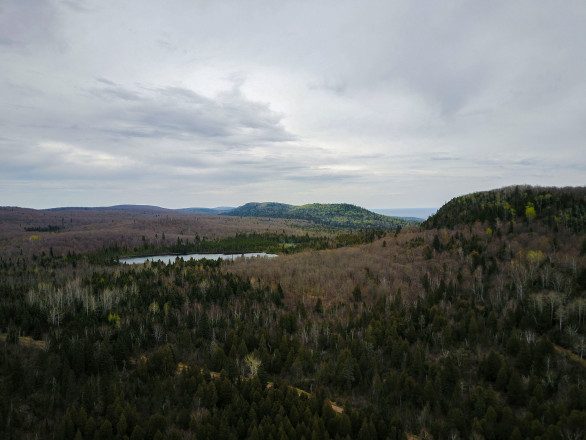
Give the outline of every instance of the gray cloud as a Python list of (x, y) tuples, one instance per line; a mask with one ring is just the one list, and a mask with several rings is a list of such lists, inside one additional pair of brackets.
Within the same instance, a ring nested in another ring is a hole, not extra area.
[(296, 138), (284, 129), (280, 123), (282, 116), (272, 111), (267, 104), (249, 101), (237, 88), (214, 98), (207, 98), (191, 90), (179, 87), (149, 88), (130, 88), (120, 86), (109, 80), (100, 79), (100, 86), (89, 89), (89, 93), (107, 104), (101, 117), (103, 124), (98, 130), (123, 137), (156, 138), (173, 138), (183, 140), (193, 140), (214, 138), (224, 143), (226, 147), (247, 145), (268, 142), (282, 142), (291, 141)]
[(586, 5), (578, 0), (558, 5), (525, 1), (472, 3), (457, 1), (428, 4), (382, 0), (267, 3), (263, 0), (215, 2), (169, 1), (163, 6), (154, 1), (94, 2), (5, 0), (0, 7), (0, 170), (1, 204), (40, 206), (79, 204), (147, 203), (167, 206), (232, 205), (254, 200), (274, 200), (292, 203), (346, 201), (369, 207), (436, 206), (460, 193), (518, 183), (553, 185), (583, 185), (586, 106)]
[(121, 87), (110, 81), (103, 79), (97, 80), (107, 85), (105, 86), (90, 89), (87, 91), (96, 97), (105, 101), (108, 102), (119, 100), (128, 101), (138, 101), (141, 99), (138, 93)]
[(44, 44), (51, 43), (53, 33), (53, 29), (57, 21), (57, 15), (55, 9), (49, 2), (42, 0), (32, 0), (24, 2), (19, 0), (5, 0), (0, 7), (0, 47), (4, 46), (5, 49), (21, 49), (39, 42)]

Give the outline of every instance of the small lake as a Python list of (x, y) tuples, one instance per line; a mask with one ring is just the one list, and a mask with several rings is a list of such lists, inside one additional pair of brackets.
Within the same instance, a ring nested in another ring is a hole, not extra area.
[(277, 257), (277, 254), (270, 254), (262, 252), (258, 252), (256, 253), (224, 254), (198, 254), (176, 255), (159, 255), (140, 257), (121, 258), (119, 263), (132, 264), (142, 264), (148, 261), (161, 261), (166, 264), (174, 263), (176, 257), (187, 261), (193, 258), (194, 260), (205, 259), (217, 260), (218, 258), (226, 260), (234, 260), (240, 258), (253, 258), (257, 257), (272, 258)]

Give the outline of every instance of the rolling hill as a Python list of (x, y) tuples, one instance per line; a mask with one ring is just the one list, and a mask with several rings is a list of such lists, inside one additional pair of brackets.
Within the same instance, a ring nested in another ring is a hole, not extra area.
[(564, 188), (521, 186), (511, 186), (498, 189), (474, 193), (454, 198), (439, 209), (437, 213), (430, 217), (423, 223), (423, 227), (430, 228), (452, 228), (460, 223), (470, 225), (476, 222), (488, 222), (495, 225), (499, 222), (525, 223), (530, 224), (537, 221), (546, 225), (555, 230), (562, 228), (577, 232), (584, 232), (586, 225), (586, 187), (568, 187)]
[(379, 229), (388, 230), (400, 227), (418, 224), (416, 221), (381, 215), (351, 204), (320, 204), (316, 203), (297, 206), (273, 202), (257, 203), (252, 202), (244, 205), (226, 213), (224, 215), (246, 217), (266, 217), (307, 220), (326, 227), (357, 229)]
[(261, 203), (251, 202), (236, 208), (230, 207), (219, 207), (213, 208), (195, 207), (176, 209), (171, 209), (148, 205), (120, 205), (105, 207), (62, 207), (45, 209), (46, 212), (80, 211), (93, 212), (116, 212), (161, 214), (166, 213), (225, 215), (237, 217), (255, 217), (287, 219), (308, 221), (324, 227), (349, 229), (392, 230), (400, 227), (420, 224), (424, 220), (413, 217), (395, 217), (373, 212), (351, 204), (322, 204), (316, 203), (297, 206), (288, 204), (273, 202), (267, 202)]

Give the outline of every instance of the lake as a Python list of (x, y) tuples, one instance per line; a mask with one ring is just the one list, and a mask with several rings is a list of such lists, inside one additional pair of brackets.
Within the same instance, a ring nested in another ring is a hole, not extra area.
[(157, 260), (167, 264), (173, 263), (177, 257), (187, 261), (192, 258), (195, 260), (202, 259), (206, 259), (217, 260), (218, 258), (228, 260), (232, 260), (243, 257), (244, 258), (252, 258), (256, 257), (271, 258), (277, 257), (277, 254), (269, 254), (262, 252), (258, 252), (256, 253), (224, 254), (198, 254), (176, 255), (159, 255), (140, 257), (121, 258), (119, 263), (132, 264), (142, 264), (147, 261), (153, 261)]

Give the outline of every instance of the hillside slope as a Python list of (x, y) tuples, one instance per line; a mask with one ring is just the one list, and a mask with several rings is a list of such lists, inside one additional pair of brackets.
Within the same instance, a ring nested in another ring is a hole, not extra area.
[(248, 217), (264, 217), (285, 218), (290, 211), (293, 205), (284, 204), (275, 202), (267, 202), (261, 203), (251, 202), (236, 208), (225, 215)]
[(308, 220), (320, 225), (328, 227), (356, 229), (378, 229), (389, 230), (405, 226), (419, 224), (416, 221), (392, 217), (374, 213), (370, 211), (351, 204), (309, 204), (298, 206), (269, 202), (267, 203), (248, 203), (225, 214), (225, 215), (247, 217), (267, 217)]
[(536, 221), (547, 225), (554, 230), (562, 228), (575, 232), (584, 232), (586, 225), (586, 187), (571, 187), (563, 188), (520, 186), (512, 186), (494, 190), (474, 193), (455, 198), (443, 206), (438, 212), (423, 223), (423, 228), (437, 228), (442, 227), (451, 228), (459, 224), (472, 224), (478, 221), (494, 224), (498, 222), (507, 222), (531, 224)]

